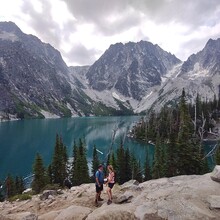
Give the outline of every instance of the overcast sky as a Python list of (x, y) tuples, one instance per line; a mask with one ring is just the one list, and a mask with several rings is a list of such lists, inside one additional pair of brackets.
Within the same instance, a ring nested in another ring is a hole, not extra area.
[(209, 38), (216, 39), (220, 37), (220, 0), (0, 0), (0, 21), (12, 21), (16, 23), (24, 33), (36, 35), (44, 42), (49, 43), (60, 51), (67, 65), (90, 65), (101, 56), (110, 45), (119, 42), (125, 43), (130, 41), (137, 42), (141, 40), (146, 40), (158, 45), (163, 49), (174, 54), (183, 61), (187, 59), (190, 54), (198, 52), (204, 47)]

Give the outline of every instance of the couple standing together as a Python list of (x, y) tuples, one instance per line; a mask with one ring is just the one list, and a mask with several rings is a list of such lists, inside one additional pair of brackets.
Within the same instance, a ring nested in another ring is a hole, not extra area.
[[(95, 204), (98, 205), (98, 201), (103, 201), (100, 196), (103, 189), (104, 179), (103, 165), (99, 165), (95, 175), (96, 183), (95, 182), (96, 188), (96, 195)], [(108, 200), (107, 204), (110, 205), (112, 202), (112, 191), (111, 191), (115, 183), (115, 173), (112, 166), (110, 165), (107, 166), (108, 172), (109, 173), (108, 175), (106, 185), (108, 186), (107, 191), (108, 196)]]

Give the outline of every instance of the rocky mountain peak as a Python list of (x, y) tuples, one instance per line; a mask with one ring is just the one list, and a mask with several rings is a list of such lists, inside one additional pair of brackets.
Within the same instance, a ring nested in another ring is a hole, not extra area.
[(88, 81), (91, 87), (96, 90), (101, 91), (106, 89), (111, 90), (115, 90), (121, 94), (126, 97), (131, 97), (139, 101), (144, 95), (147, 89), (155, 85), (160, 85), (161, 81), (161, 77), (165, 74), (175, 65), (181, 62), (178, 58), (163, 50), (158, 46), (146, 41), (141, 41), (137, 43), (129, 42), (125, 44), (119, 43), (110, 46), (108, 50), (92, 65), (86, 75)]
[(219, 38), (215, 40), (211, 39), (209, 39), (205, 46), (205, 48), (208, 48), (216, 50), (216, 49), (220, 48), (220, 38)]
[(4, 31), (10, 33), (20, 33), (22, 32), (18, 26), (14, 23), (10, 21), (8, 22), (0, 22), (0, 31)]
[(185, 73), (189, 73), (190, 71), (195, 73), (196, 70), (196, 72), (201, 71), (205, 69), (212, 75), (217, 74), (215, 73), (219, 72), (220, 66), (220, 38), (216, 40), (210, 39), (209, 40), (206, 44), (204, 48), (199, 52), (190, 56), (183, 64), (181, 70), (181, 75)]

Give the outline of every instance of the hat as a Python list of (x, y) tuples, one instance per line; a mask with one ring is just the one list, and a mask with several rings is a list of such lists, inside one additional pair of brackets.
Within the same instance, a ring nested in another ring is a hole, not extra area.
[(102, 163), (101, 165), (100, 163), (98, 167), (99, 168), (103, 167)]

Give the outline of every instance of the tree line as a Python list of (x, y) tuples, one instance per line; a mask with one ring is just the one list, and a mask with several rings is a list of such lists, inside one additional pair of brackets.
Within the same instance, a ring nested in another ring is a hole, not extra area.
[(5, 198), (9, 198), (15, 196), (13, 195), (21, 194), (24, 190), (25, 188), (23, 178), (21, 176), (17, 176), (13, 177), (9, 173), (4, 182), (1, 182), (0, 180), (0, 202), (4, 200)]
[[(152, 111), (147, 119), (142, 119), (137, 126), (133, 127), (132, 135), (137, 139), (153, 144), (155, 147), (155, 151), (153, 165), (151, 170), (152, 178), (169, 177), (179, 175), (204, 174), (210, 171), (209, 168), (207, 158), (205, 157), (204, 146), (204, 138), (207, 138), (210, 130), (212, 130), (216, 122), (220, 116), (220, 102), (215, 96), (213, 101), (201, 101), (200, 95), (197, 95), (195, 104), (187, 104), (186, 95), (184, 89), (183, 89), (179, 104), (175, 107), (164, 106), (159, 112)], [(218, 146), (215, 158), (216, 164), (220, 164), (220, 151)]]
[(87, 153), (85, 141), (79, 138), (78, 142), (74, 141), (71, 160), (68, 159), (66, 146), (63, 143), (62, 138), (58, 135), (56, 135), (56, 140), (53, 154), (51, 164), (49, 164), (47, 168), (44, 165), (43, 159), (39, 153), (36, 154), (36, 156), (33, 167), (34, 178), (32, 184), (32, 189), (37, 193), (41, 192), (46, 187), (54, 185), (61, 187), (65, 187), (67, 182), (71, 183), (71, 186), (76, 186), (85, 183), (90, 183), (95, 181), (94, 176), (99, 164), (101, 163), (107, 166), (107, 164), (112, 164), (115, 169), (117, 182), (121, 184), (131, 179), (136, 179), (141, 182), (143, 178), (143, 173), (140, 161), (137, 160), (134, 155), (130, 153), (129, 149), (124, 146), (122, 140), (116, 152), (109, 152), (105, 162), (99, 158), (97, 149), (95, 145), (93, 147), (93, 155), (91, 163), (91, 172), (89, 172), (89, 168), (87, 158)]

